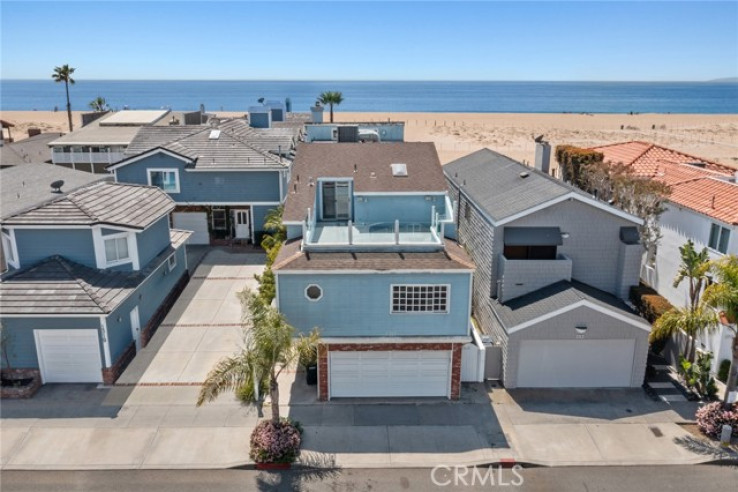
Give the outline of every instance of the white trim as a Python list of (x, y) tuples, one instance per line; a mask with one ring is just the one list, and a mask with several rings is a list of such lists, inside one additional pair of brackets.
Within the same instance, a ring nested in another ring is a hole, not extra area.
[[(137, 238), (135, 232), (125, 232), (107, 235), (102, 235), (102, 226), (92, 227), (93, 242), (96, 260), (96, 265), (98, 269), (105, 269), (125, 264), (132, 263), (132, 270), (140, 270), (139, 258), (137, 244)], [(129, 257), (126, 259), (112, 262), (108, 262), (105, 251), (105, 240), (122, 238), (124, 237), (127, 239)]]
[[(321, 300), (324, 294), (323, 288), (319, 285), (315, 283), (310, 283), (312, 284), (307, 285), (304, 290), (304, 295), (306, 299), (310, 302), (317, 302)], [(320, 295), (316, 298), (314, 299), (308, 296), (308, 289), (312, 288), (310, 287), (316, 287), (320, 290)]]
[(285, 197), (283, 187), (284, 189), (283, 180), (285, 173), (285, 171), (280, 171), (278, 172), (279, 180), (279, 193), (280, 201), (284, 200)]
[(303, 222), (301, 221), (283, 221), (283, 225), (288, 226), (301, 226)]
[(151, 174), (152, 172), (165, 173), (174, 173), (175, 177), (175, 190), (167, 190), (161, 187), (160, 189), (166, 193), (171, 194), (178, 194), (181, 190), (180, 186), (179, 169), (177, 168), (146, 168), (147, 181), (149, 186), (156, 186), (158, 189), (158, 186), (152, 184)]
[(33, 332), (37, 358), (41, 379), (42, 384), (45, 384), (44, 377), (46, 372), (45, 363), (44, 359), (42, 355), (41, 346), (39, 335), (39, 330), (34, 328)]
[[(174, 270), (177, 266), (176, 249), (175, 252), (170, 255), (167, 259), (167, 263), (168, 271), (170, 272)], [(173, 264), (172, 263), (172, 259), (173, 261), (174, 259)]]
[(139, 308), (138, 304), (133, 308), (131, 309), (129, 313), (131, 333), (134, 344), (136, 349), (136, 353), (140, 352), (142, 345), (142, 328), (140, 319)]
[(41, 318), (45, 319), (50, 318), (101, 318), (101, 314), (94, 314), (86, 313), (78, 314), (70, 313), (50, 314), (28, 313), (18, 314), (20, 313), (8, 313), (0, 312), (0, 317), (5, 318)]
[(594, 310), (648, 332), (651, 332), (651, 325), (644, 321), (639, 321), (617, 312), (616, 311), (584, 299), (568, 306), (555, 310), (533, 319), (514, 326), (506, 330), (508, 335), (525, 329), (548, 319), (553, 318), (562, 314), (580, 307), (586, 307)]
[(280, 295), (279, 290), (279, 277), (278, 272), (273, 272), (274, 276), (275, 284), (275, 298), (274, 296), (275, 303), (275, 307), (278, 311), (279, 309), (279, 304), (280, 306), (279, 299)]
[[(425, 344), (448, 343), (468, 343), (474, 339), (468, 336), (430, 336), (424, 337), (420, 336), (402, 337), (321, 337), (320, 343), (325, 345), (338, 344)], [(448, 351), (451, 349), (438, 349), (438, 351)], [(380, 352), (386, 350), (376, 350)], [(385, 349), (390, 351), (394, 349)]]
[[(432, 284), (421, 284), (411, 283), (396, 284), (390, 284), (389, 307), (389, 314), (392, 315), (439, 315), (445, 315), (450, 314), (451, 294), (451, 284), (444, 283)], [(428, 311), (399, 311), (395, 312), (393, 309), (394, 301), (394, 287), (441, 287), (446, 287), (446, 307), (445, 311), (436, 311), (432, 310)]]
[(105, 316), (100, 316), (100, 327), (102, 338), (104, 353), (105, 363), (105, 367), (110, 368), (112, 365), (112, 361), (107, 328), (107, 322)]
[(8, 239), (10, 252), (15, 260), (10, 261), (7, 254), (4, 255), (6, 264), (11, 266), (16, 269), (20, 268), (20, 261), (19, 259), (14, 229), (10, 228), (6, 228), (8, 231), (8, 233), (2, 232), (2, 236)]
[(415, 191), (413, 192), (354, 192), (354, 196), (446, 196), (446, 191), (431, 191), (425, 192)]
[(50, 224), (3, 224), (3, 228), (10, 229), (33, 230), (48, 230), (69, 229), (76, 230), (93, 229), (97, 227), (122, 231), (123, 232), (140, 232), (148, 229), (159, 220), (169, 214), (169, 211), (144, 228), (139, 228), (120, 225), (97, 221), (89, 224), (81, 225), (77, 224), (73, 225), (67, 224), (60, 224), (56, 225)]
[(284, 164), (275, 163), (273, 166), (259, 166), (261, 167), (254, 166), (247, 168), (200, 168), (202, 169), (194, 168), (185, 168), (184, 171), (187, 172), (279, 172), (285, 168)]
[(149, 157), (156, 154), (162, 153), (186, 163), (190, 163), (194, 162), (190, 159), (160, 147), (158, 147), (129, 158), (107, 167), (108, 171), (115, 171), (120, 168)]
[(214, 207), (221, 206), (278, 206), (282, 204), (279, 202), (211, 202), (176, 202), (176, 206), (210, 206)]
[(465, 269), (420, 269), (374, 270), (349, 270), (345, 269), (327, 270), (292, 270), (278, 268), (283, 273), (293, 275), (309, 275), (324, 274), (328, 275), (345, 274), (368, 274), (375, 275), (379, 274), (388, 275), (412, 273), (439, 274), (439, 275), (448, 273), (455, 274), (463, 273), (468, 274), (475, 270), (471, 268)]

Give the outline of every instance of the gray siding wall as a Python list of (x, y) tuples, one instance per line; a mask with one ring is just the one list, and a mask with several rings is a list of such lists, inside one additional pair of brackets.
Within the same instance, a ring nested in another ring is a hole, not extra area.
[(517, 385), (518, 361), (521, 340), (576, 340), (576, 333), (574, 327), (580, 324), (587, 324), (586, 339), (635, 339), (635, 345), (634, 368), (632, 374), (631, 387), (638, 387), (642, 385), (645, 373), (648, 347), (648, 332), (644, 330), (587, 307), (578, 308), (509, 335), (507, 355), (504, 361), (503, 379), (505, 387), (514, 389)]
[(122, 167), (116, 171), (117, 181), (124, 183), (148, 184), (147, 168), (170, 168), (179, 170), (180, 192), (170, 194), (173, 200), (179, 203), (239, 203), (262, 202), (280, 202), (279, 184), (280, 180), (279, 171), (209, 172), (201, 172), (185, 171), (185, 162), (164, 154), (156, 154)]
[(21, 267), (27, 267), (53, 255), (60, 255), (72, 261), (91, 267), (96, 268), (93, 238), (91, 229), (15, 229), (16, 244)]
[(155, 223), (145, 230), (136, 234), (138, 248), (139, 260), (141, 268), (145, 268), (147, 264), (172, 243), (169, 231), (169, 216), (164, 216)]
[(557, 260), (507, 260), (504, 255), (499, 258), (500, 270), (500, 288), (498, 292), (498, 301), (505, 302), (563, 280), (571, 281), (572, 260), (560, 254)]
[[(39, 368), (34, 333), (35, 329), (96, 329), (99, 335), (100, 322), (98, 318), (14, 318), (0, 318), (4, 329), (10, 334), (10, 340), (8, 354), (12, 366), (16, 368)], [(101, 360), (105, 361), (101, 350)]]
[[(138, 306), (141, 329), (144, 328), (167, 296), (185, 272), (185, 247), (181, 247), (176, 251), (177, 259), (177, 266), (169, 273), (166, 260), (155, 270), (141, 286), (113, 312), (106, 317), (107, 326), (112, 362), (114, 362), (133, 341), (133, 337), (131, 329), (130, 314), (131, 310)], [(119, 316), (122, 321), (117, 321)]]
[(629, 293), (631, 287), (638, 284), (640, 279), (640, 269), (644, 251), (642, 244), (629, 245), (621, 242), (619, 245), (619, 250), (618, 265), (619, 275), (616, 295), (623, 299), (629, 299)]

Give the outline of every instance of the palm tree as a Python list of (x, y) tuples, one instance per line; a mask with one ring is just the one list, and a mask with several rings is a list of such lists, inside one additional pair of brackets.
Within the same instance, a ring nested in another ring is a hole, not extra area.
[(96, 112), (103, 112), (108, 110), (108, 106), (105, 98), (99, 96), (89, 103), (89, 107)]
[(75, 80), (70, 76), (74, 73), (75, 69), (66, 64), (60, 67), (55, 67), (51, 78), (56, 82), (64, 82), (66, 91), (67, 108), (69, 129), (72, 133), (73, 129), (71, 106), (69, 95), (69, 84), (74, 84)]
[(334, 105), (340, 105), (343, 101), (343, 97), (341, 92), (335, 91), (327, 91), (320, 94), (318, 100), (321, 104), (325, 105), (329, 105), (330, 111), (330, 122), (332, 123), (334, 119)]
[(722, 310), (734, 334), (732, 345), (732, 360), (728, 378), (726, 382), (726, 390), (724, 400), (727, 403), (730, 392), (734, 391), (738, 382), (738, 255), (728, 255), (712, 263), (712, 271), (717, 281), (706, 288), (703, 297), (705, 304), (713, 308)]
[(261, 407), (265, 390), (269, 392), (272, 408), (272, 420), (278, 423), (280, 419), (278, 377), (284, 370), (295, 362), (300, 355), (318, 343), (318, 333), (316, 329), (307, 337), (294, 338), (295, 330), (276, 309), (266, 304), (258, 294), (247, 289), (239, 293), (242, 306), (242, 321), (244, 325), (244, 345), (239, 354), (223, 359), (211, 370), (202, 386), (197, 402), (197, 406), (212, 401), (225, 391), (238, 391), (240, 396), (247, 400), (255, 403)]
[(703, 248), (700, 252), (696, 252), (693, 241), (689, 240), (684, 245), (679, 248), (681, 259), (681, 264), (673, 283), (673, 287), (677, 288), (683, 280), (687, 279), (689, 283), (689, 293), (690, 307), (695, 310), (699, 304), (701, 294), (704, 286), (708, 279), (708, 275), (710, 271), (710, 263), (707, 248)]
[(719, 326), (719, 322), (717, 314), (714, 310), (706, 306), (699, 305), (695, 308), (688, 307), (682, 308), (674, 307), (665, 313), (654, 322), (653, 329), (650, 336), (651, 342), (684, 333), (688, 336), (688, 340), (684, 350), (683, 356), (691, 362), (694, 362), (696, 347), (695, 340), (698, 335), (707, 332), (713, 331)]

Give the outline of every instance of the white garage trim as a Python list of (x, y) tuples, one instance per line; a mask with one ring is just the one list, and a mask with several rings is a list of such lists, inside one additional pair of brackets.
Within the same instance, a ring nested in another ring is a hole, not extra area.
[(430, 343), (470, 343), (473, 339), (471, 335), (466, 335), (462, 336), (454, 336), (400, 337), (321, 337), (320, 342), (327, 345), (330, 344), (407, 344)]
[(40, 371), (43, 383), (102, 383), (102, 363), (99, 344), (98, 333), (97, 329), (71, 329), (67, 330), (47, 329), (34, 330), (34, 335)]
[(397, 350), (395, 351), (328, 351), (329, 398), (343, 397), (450, 397), (450, 383), (452, 371), (452, 350)]
[(596, 311), (604, 314), (641, 329), (650, 333), (652, 327), (644, 320), (639, 320), (629, 316), (620, 313), (613, 309), (609, 309), (605, 307), (587, 300), (582, 300), (568, 306), (555, 310), (533, 319), (514, 326), (507, 330), (508, 334), (511, 334), (537, 324), (548, 319), (553, 318), (562, 314), (580, 307), (587, 307)]
[(634, 367), (635, 338), (623, 339), (555, 340), (524, 340), (520, 342), (516, 386), (520, 388), (568, 388), (631, 387)]
[(173, 229), (189, 230), (193, 232), (188, 241), (189, 244), (203, 244), (208, 245), (210, 242), (210, 235), (208, 227), (208, 220), (206, 212), (173, 212), (172, 217)]

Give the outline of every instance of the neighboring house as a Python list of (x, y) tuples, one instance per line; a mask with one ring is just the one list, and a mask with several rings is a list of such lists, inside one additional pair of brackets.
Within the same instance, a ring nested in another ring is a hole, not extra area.
[(49, 153), (48, 144), (62, 135), (61, 133), (41, 133), (21, 140), (10, 143), (5, 143), (0, 145), (0, 168), (4, 168), (21, 164), (49, 162)]
[(313, 122), (305, 124), (305, 142), (335, 142), (344, 143), (367, 142), (400, 142), (404, 141), (404, 122), (391, 122), (363, 122), (351, 123), (347, 122), (335, 123), (321, 123)]
[(488, 149), (483, 149), (448, 164), (443, 168), (451, 189), (451, 199), (458, 203), (456, 216), (458, 237), (476, 263), (473, 304), (473, 314), (482, 329), (502, 351), (502, 380), (507, 387), (639, 387), (644, 381), (650, 326), (625, 304), (630, 287), (638, 283), (640, 260), (643, 252), (637, 230), (640, 220), (589, 196), (541, 172)]
[(174, 227), (194, 231), (190, 244), (216, 244), (223, 241), (258, 242), (266, 213), (280, 205), (285, 197), (295, 145), (301, 134), (301, 124), (267, 128), (252, 128), (245, 119), (213, 120), (210, 125), (161, 127), (151, 126), (141, 128), (126, 151), (126, 159), (109, 167), (118, 182), (124, 182), (155, 185), (167, 192), (177, 205), (172, 217)]
[[(738, 255), (738, 185), (736, 181), (738, 171), (718, 163), (649, 143), (635, 141), (597, 147), (593, 149), (604, 154), (605, 162), (620, 163), (631, 166), (636, 175), (665, 182), (671, 189), (666, 208), (659, 221), (661, 236), (654, 264), (643, 263), (641, 278), (676, 306), (686, 306), (689, 300), (688, 283), (685, 279), (679, 287), (672, 286), (682, 260), (678, 249), (691, 239), (698, 250), (707, 246), (711, 260), (727, 254)], [(698, 348), (714, 353), (713, 368), (717, 369), (721, 360), (731, 358), (732, 331), (726, 326), (714, 333), (700, 338)]]
[(447, 228), (452, 229), (453, 210), (436, 150), (432, 143), (333, 144), (301, 143), (298, 147), (282, 219), (288, 227), (288, 242), (283, 246), (273, 266), (277, 286), (276, 305), (301, 334), (317, 327), (322, 338), (318, 366), (320, 400), (342, 397), (442, 397), (457, 399), (460, 393), (462, 347), (472, 341), (470, 310), (473, 264), (462, 248), (444, 237)]
[[(175, 204), (156, 187), (110, 183), (93, 174), (42, 165), (29, 164), (0, 170), (3, 202), (2, 235), (9, 270), (0, 281), (0, 322), (10, 335), (9, 358), (13, 367), (38, 370), (44, 383), (114, 382), (139, 349), (145, 345), (188, 278), (184, 244), (190, 233), (169, 228), (169, 215)], [(54, 181), (55, 192), (48, 185)]]

